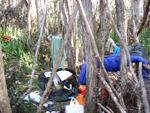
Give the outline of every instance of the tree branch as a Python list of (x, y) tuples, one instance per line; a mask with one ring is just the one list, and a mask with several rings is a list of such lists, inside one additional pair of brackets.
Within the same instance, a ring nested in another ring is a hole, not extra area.
[(62, 45), (59, 52), (58, 53), (60, 54), (57, 55), (56, 62), (53, 67), (52, 74), (52, 76), (50, 77), (45, 90), (42, 96), (38, 109), (36, 113), (40, 113), (43, 107), (44, 102), (46, 101), (48, 96), (52, 90), (51, 86), (52, 88), (52, 85), (54, 76), (56, 72), (57, 68), (61, 61), (65, 48), (66, 44), (68, 40), (67, 40), (71, 30), (72, 30), (73, 23), (76, 15), (77, 13), (77, 9), (75, 9), (75, 11), (69, 23), (69, 26), (65, 35), (63, 44)]
[(136, 83), (138, 83), (137, 77), (136, 76), (133, 71), (131, 63), (130, 54), (126, 45), (122, 40), (122, 37), (115, 23), (109, 8), (107, 5), (107, 9), (109, 10), (107, 10), (113, 25), (116, 32), (116, 33), (120, 39), (121, 40), (121, 44), (122, 44), (125, 50), (129, 64), (129, 68), (131, 72)]
[[(30, 81), (29, 88), (22, 96), (23, 99), (31, 90), (32, 88), (33, 79), (35, 71), (35, 69), (37, 62), (39, 52), (40, 44), (41, 46), (41, 41), (44, 30), (45, 23), (47, 14), (47, 5), (45, 4), (46, 5), (45, 8), (45, 13), (42, 20), (42, 24), (39, 37), (38, 41), (36, 45), (37, 45), (35, 53), (34, 60), (32, 67), (32, 72)], [(46, 1), (45, 3), (47, 3)]]
[(144, 15), (142, 21), (142, 22), (137, 33), (137, 35), (139, 35), (143, 28), (145, 24), (149, 13), (150, 1), (150, 0), (148, 0), (148, 2), (146, 6), (146, 11), (145, 9)]
[[(93, 50), (95, 54), (96, 58), (98, 58), (98, 60), (99, 60), (101, 64), (103, 64), (102, 61), (99, 56), (98, 49), (97, 49), (95, 41), (94, 36), (89, 25), (89, 23), (85, 14), (85, 12), (82, 5), (81, 0), (77, 0), (77, 2), (79, 5), (80, 11), (83, 19), (85, 23), (87, 32), (90, 36), (92, 38), (90, 38), (93, 48)], [(115, 95), (113, 95), (112, 98), (115, 97), (114, 102), (116, 102), (118, 107), (120, 111), (124, 111), (123, 113), (127, 113), (125, 111), (122, 107), (119, 107), (122, 105), (119, 104)], [(101, 69), (106, 69), (104, 67)], [(111, 93), (112, 91), (110, 87)]]
[(105, 108), (102, 104), (98, 103), (98, 106), (102, 109), (107, 113), (112, 113), (110, 111)]
[(99, 73), (98, 76), (99, 77), (101, 81), (107, 89), (112, 99), (115, 103), (117, 107), (120, 111), (122, 113), (126, 113), (126, 112), (123, 108), (118, 101), (118, 100), (114, 94), (111, 88), (107, 82), (105, 80)]
[(145, 86), (143, 79), (142, 70), (142, 64), (140, 61), (139, 66), (139, 79), (142, 92), (142, 94), (143, 104), (145, 109), (145, 113), (150, 113), (150, 111), (149, 104), (147, 100), (148, 100), (147, 95), (146, 89)]

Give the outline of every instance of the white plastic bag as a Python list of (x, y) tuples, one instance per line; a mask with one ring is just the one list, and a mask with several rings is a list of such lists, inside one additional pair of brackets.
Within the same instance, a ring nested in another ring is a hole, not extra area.
[(71, 105), (66, 105), (65, 108), (65, 113), (84, 113), (84, 106), (79, 104), (77, 100), (75, 99), (71, 99), (70, 104)]
[(25, 96), (26, 97), (22, 100), (28, 101), (26, 102), (30, 102), (32, 100), (34, 102), (35, 102), (39, 103), (41, 98), (40, 93), (39, 91), (35, 91), (33, 92), (32, 92)]
[(39, 103), (41, 98), (40, 93), (39, 91), (33, 91), (35, 92), (31, 92), (29, 95), (29, 98), (34, 102), (35, 102)]

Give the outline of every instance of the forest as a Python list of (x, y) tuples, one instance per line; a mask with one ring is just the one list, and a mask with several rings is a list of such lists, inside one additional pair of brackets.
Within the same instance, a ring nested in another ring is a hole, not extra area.
[(150, 113), (150, 0), (0, 0), (0, 113)]

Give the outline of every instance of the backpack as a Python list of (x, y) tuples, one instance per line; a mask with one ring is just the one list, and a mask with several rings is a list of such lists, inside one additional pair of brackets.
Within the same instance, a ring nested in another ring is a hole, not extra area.
[(139, 43), (135, 43), (133, 44), (129, 46), (128, 45), (128, 49), (130, 53), (130, 55), (134, 56), (138, 56), (145, 57), (145, 53), (143, 48), (141, 44)]

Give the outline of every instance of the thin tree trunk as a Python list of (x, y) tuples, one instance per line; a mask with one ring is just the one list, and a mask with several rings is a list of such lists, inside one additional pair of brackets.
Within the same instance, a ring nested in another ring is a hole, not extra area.
[(31, 0), (29, 0), (28, 3), (28, 41), (30, 39), (31, 35), (31, 2), (32, 4)]
[(145, 12), (144, 10), (144, 15), (142, 20), (142, 24), (141, 22), (139, 29), (137, 33), (137, 35), (139, 35), (143, 28), (147, 20), (149, 12), (150, 8), (149, 10), (150, 4), (150, 0), (148, 0), (147, 4), (146, 5)]
[(33, 63), (32, 68), (32, 72), (30, 81), (29, 88), (22, 96), (22, 97), (26, 97), (24, 96), (26, 95), (31, 91), (32, 87), (33, 78), (35, 73), (35, 69), (37, 64), (38, 55), (39, 53), (39, 49), (41, 44), (42, 36), (44, 31), (45, 21), (46, 23), (47, 11), (47, 7), (46, 3), (47, 5), (47, 0), (46, 0), (45, 5), (45, 12), (43, 13), (45, 13), (42, 20), (42, 24), (41, 27), (38, 41), (36, 45), (37, 45), (36, 49)]
[(99, 38), (99, 42), (101, 46), (101, 49), (100, 54), (103, 62), (104, 54), (104, 50), (107, 37), (106, 38), (107, 35), (108, 29), (109, 31), (107, 19), (106, 6), (107, 3), (106, 0), (100, 0), (100, 24), (101, 22), (100, 27), (100, 35), (98, 36), (101, 36), (97, 38)]
[(137, 35), (137, 30), (139, 22), (138, 19), (139, 21), (139, 8), (140, 0), (132, 0), (131, 3), (131, 7), (132, 17), (131, 21), (132, 19), (132, 34), (134, 42), (137, 43), (139, 42)]
[(133, 79), (134, 79), (136, 85), (138, 82), (137, 78), (135, 74), (136, 73), (134, 73), (132, 68), (130, 55), (128, 49), (126, 45), (126, 43), (125, 43), (121, 40), (122, 38), (122, 36), (119, 31), (116, 24), (115, 23), (111, 13), (109, 7), (107, 7), (108, 9), (107, 8), (108, 12), (108, 13), (112, 22), (113, 25), (116, 33), (121, 41), (121, 43), (123, 46), (125, 50), (128, 60), (129, 65), (129, 69), (133, 75)]
[(2, 55), (3, 57), (1, 48), (0, 46), (0, 113), (12, 113), (9, 100), (7, 89), (5, 76), (4, 73), (4, 71), (3, 60)]
[(142, 92), (142, 96), (141, 94), (142, 98), (145, 111), (145, 113), (150, 113), (150, 107), (149, 106), (147, 94), (145, 86), (143, 79), (142, 70), (142, 64), (140, 61), (139, 66), (139, 79)]
[[(125, 8), (123, 0), (115, 0), (116, 10), (117, 22), (117, 26), (120, 33), (122, 37), (121, 41), (123, 41), (123, 43), (127, 43), (127, 38), (125, 32), (126, 28), (125, 30), (125, 12), (124, 8)], [(121, 78), (120, 83), (121, 81), (121, 85), (122, 93), (125, 85), (126, 85), (127, 75), (127, 57), (125, 53), (125, 50), (121, 42), (121, 49), (120, 53), (121, 67), (120, 74)], [(124, 109), (126, 109), (125, 105), (123, 105)]]
[[(74, 55), (73, 50), (73, 48), (71, 42), (72, 35), (72, 31), (70, 31), (70, 36), (68, 37), (68, 41), (66, 45), (66, 51), (67, 49), (66, 54), (67, 60), (68, 68), (75, 70), (75, 61), (73, 53)], [(70, 6), (69, 7), (68, 1), (65, 0), (65, 3), (64, 0), (61, 6), (64, 6), (59, 10), (62, 10), (64, 21), (64, 28), (66, 32), (68, 28), (68, 20), (69, 20), (71, 15), (70, 12), (71, 9), (69, 8)], [(67, 9), (67, 13), (66, 10), (64, 9)], [(66, 5), (66, 8), (65, 7)]]
[(90, 21), (89, 23), (85, 13), (81, 0), (77, 0), (77, 3), (78, 1), (80, 11), (85, 24), (88, 35), (92, 38), (90, 38), (92, 45), (93, 50), (95, 54), (94, 55), (95, 58), (99, 56), (98, 50), (96, 44), (94, 36), (91, 29), (93, 28), (90, 26)]
[[(84, 58), (87, 67), (86, 68), (87, 72), (86, 70), (86, 83), (88, 88), (88, 92), (86, 96), (86, 102), (85, 109), (85, 113), (92, 113), (96, 112), (97, 108), (97, 96), (98, 92), (97, 87), (97, 69), (95, 63), (96, 65), (94, 54), (95, 56), (95, 52), (93, 51), (93, 47), (90, 36), (90, 35), (86, 33), (88, 32), (89, 34), (89, 30), (92, 35), (93, 28), (92, 15), (92, 5), (90, 0), (83, 0), (82, 2), (79, 0), (77, 0), (78, 4), (79, 4), (80, 12), (82, 16), (86, 26), (86, 28), (88, 28), (88, 30), (86, 29), (84, 29), (88, 31), (85, 31), (84, 32), (84, 36), (86, 37), (82, 37), (83, 40), (82, 41), (84, 44), (85, 55), (84, 54), (85, 60)], [(84, 5), (84, 8), (85, 8), (86, 14), (85, 13), (83, 7)], [(94, 36), (92, 40), (95, 42), (94, 38)], [(95, 47), (97, 50), (96, 46), (95, 44)], [(82, 4), (83, 2), (83, 5), (82, 7)], [(89, 24), (88, 22), (89, 20)]]
[(135, 20), (135, 23), (137, 26), (138, 29), (139, 19), (140, 8), (139, 10), (140, 6), (139, 8), (140, 4), (140, 1), (142, 0), (132, 0), (131, 2), (131, 6), (133, 9), (134, 13), (135, 14), (131, 16), (134, 16)]
[(35, 0), (36, 11), (37, 15), (37, 19), (38, 27), (38, 32), (40, 29), (40, 20), (39, 13), (38, 2), (39, 1)]

